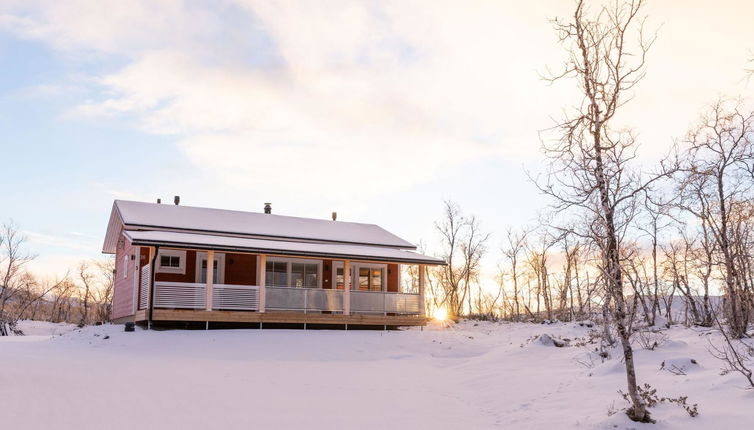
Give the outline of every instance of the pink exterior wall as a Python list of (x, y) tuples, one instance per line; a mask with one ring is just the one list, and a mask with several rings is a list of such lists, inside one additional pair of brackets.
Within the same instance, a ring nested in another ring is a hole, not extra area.
[[(129, 241), (124, 238), (123, 247), (119, 246), (116, 250), (116, 256), (115, 260), (116, 266), (115, 280), (113, 294), (112, 318), (114, 319), (129, 316), (134, 314), (134, 284), (135, 266), (139, 261), (138, 257), (139, 247), (133, 247)], [(126, 275), (124, 278), (124, 256), (128, 256)], [(136, 255), (135, 259), (131, 259), (131, 254)], [(122, 236), (122, 227), (120, 235)]]

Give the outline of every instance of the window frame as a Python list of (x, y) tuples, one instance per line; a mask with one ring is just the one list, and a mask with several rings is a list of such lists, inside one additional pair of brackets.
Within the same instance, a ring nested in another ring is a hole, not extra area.
[[(266, 286), (282, 288), (314, 288), (321, 289), (323, 282), (322, 276), (323, 278), (322, 260), (297, 258), (271, 257), (266, 257), (266, 263), (286, 263), (286, 286), (272, 285), (268, 285), (265, 278), (265, 284)], [(292, 284), (292, 264), (317, 264), (317, 287), (297, 287)], [(267, 270), (265, 264), (265, 276), (267, 276)]]
[[(184, 250), (160, 249), (157, 256), (156, 261), (156, 273), (161, 273), (180, 274), (184, 276), (186, 268), (186, 251)], [(161, 256), (178, 257), (179, 259), (179, 267), (174, 267), (162, 266), (161, 261)]]

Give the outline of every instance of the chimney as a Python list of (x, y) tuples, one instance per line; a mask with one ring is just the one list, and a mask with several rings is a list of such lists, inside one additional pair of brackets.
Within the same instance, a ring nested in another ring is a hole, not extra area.
[(174, 196), (174, 203), (175, 205), (179, 205), (180, 201), (180, 196), (176, 196), (178, 195)]
[(271, 214), (271, 203), (267, 202), (269, 203), (265, 203), (264, 209), (264, 213), (267, 214)]
[(332, 220), (335, 221), (336, 221), (337, 217), (337, 212), (333, 211), (332, 214)]
[(161, 204), (161, 200), (159, 197), (157, 200), (157, 204)]

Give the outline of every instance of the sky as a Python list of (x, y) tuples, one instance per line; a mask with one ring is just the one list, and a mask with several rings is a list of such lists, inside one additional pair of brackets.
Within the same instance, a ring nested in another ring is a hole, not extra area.
[[(427, 243), (431, 254), (436, 236), (432, 224), (441, 216), (443, 200), (450, 199), (481, 220), (483, 229), (492, 233), (485, 270), (494, 271), (506, 227), (531, 223), (548, 203), (528, 178), (543, 169), (539, 136), (579, 100), (572, 80), (549, 85), (541, 76), (562, 64), (566, 54), (548, 20), (572, 14), (573, 2), (558, 0), (529, 2), (489, 1), (175, 1), (0, 1), (0, 222), (13, 221), (28, 239), (27, 249), (38, 256), (30, 267), (42, 276), (59, 276), (82, 259), (99, 258), (113, 199), (171, 202), (179, 194), (184, 205), (258, 211), (269, 201), (277, 214), (324, 218), (337, 211), (339, 220), (376, 223), (410, 241)], [(719, 97), (750, 95), (752, 91), (744, 72), (754, 52), (754, 7), (749, 1), (653, 1), (646, 6), (647, 28), (658, 29), (658, 38), (650, 53), (646, 78), (635, 90), (618, 121), (638, 132), (642, 164), (651, 165), (694, 123), (703, 107)]]

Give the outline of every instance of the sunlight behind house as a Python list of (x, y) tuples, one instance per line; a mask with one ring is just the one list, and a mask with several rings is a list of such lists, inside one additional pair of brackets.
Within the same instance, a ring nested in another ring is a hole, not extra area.
[(447, 311), (445, 308), (441, 307), (440, 308), (436, 308), (433, 313), (433, 318), (437, 321), (445, 321), (448, 317)]

